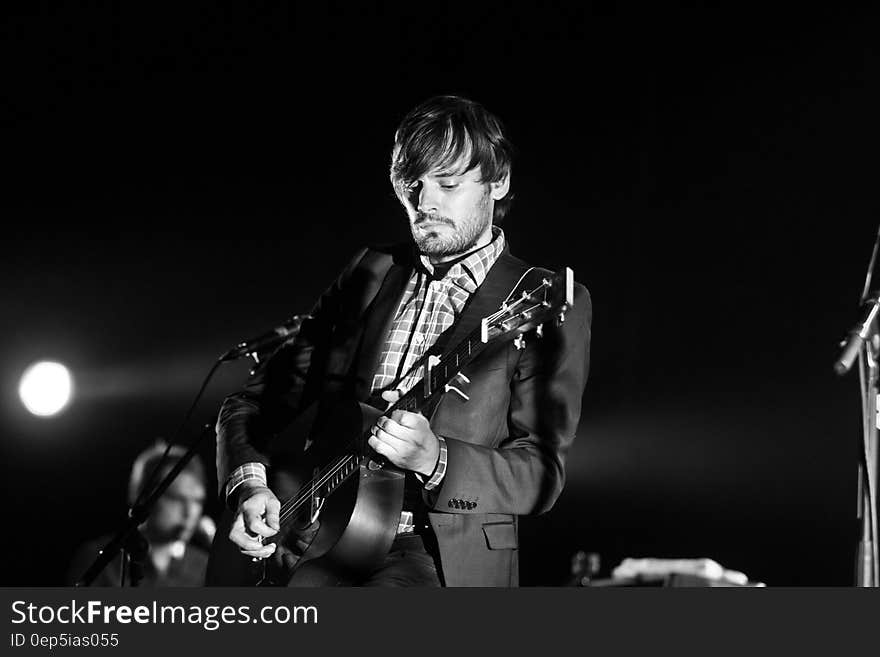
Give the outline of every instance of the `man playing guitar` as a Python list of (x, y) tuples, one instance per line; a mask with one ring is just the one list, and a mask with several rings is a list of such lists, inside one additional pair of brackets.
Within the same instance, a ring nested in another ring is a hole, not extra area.
[[(413, 240), (398, 246), (362, 249), (315, 305), (295, 340), (280, 348), (259, 366), (242, 391), (225, 399), (218, 419), (218, 477), (231, 514), (227, 537), (244, 562), (287, 566), (293, 585), (515, 586), (518, 582), (517, 516), (549, 511), (563, 488), (565, 456), (575, 436), (588, 369), (591, 309), (588, 291), (568, 277), (563, 320), (549, 321), (511, 339), (489, 340), (489, 325), (496, 335), (517, 323), (485, 322), (514, 305), (520, 284), (544, 291), (560, 281), (514, 257), (498, 224), (511, 206), (511, 147), (499, 120), (476, 101), (445, 95), (422, 103), (405, 117), (396, 132), (391, 161), (391, 182), (408, 218)], [(339, 455), (328, 446), (338, 439), (328, 426), (342, 423), (341, 398), (380, 410), (356, 431), (364, 441), (351, 443), (363, 457)], [(329, 563), (332, 552), (358, 555), (341, 528), (346, 522), (368, 528), (365, 535), (377, 536), (378, 554), (357, 564)], [(387, 512), (362, 512), (361, 498), (379, 478), (397, 472), (400, 501)], [(334, 459), (307, 484), (285, 482), (285, 467), (326, 446)], [(329, 519), (330, 493), (358, 478), (345, 523)], [(314, 425), (302, 441), (284, 436), (284, 430), (307, 408), (316, 408)], [(223, 583), (224, 566), (214, 559), (214, 583)], [(284, 532), (285, 518), (298, 513), (295, 529)], [(552, 306), (546, 295), (533, 308)], [(482, 342), (465, 337), (482, 331)]]

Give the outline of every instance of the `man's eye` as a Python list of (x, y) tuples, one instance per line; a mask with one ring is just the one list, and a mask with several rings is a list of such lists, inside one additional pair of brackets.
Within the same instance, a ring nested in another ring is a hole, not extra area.
[(448, 183), (446, 184), (442, 184), (439, 186), (443, 189), (448, 189), (446, 190), (454, 189), (458, 187), (458, 183)]

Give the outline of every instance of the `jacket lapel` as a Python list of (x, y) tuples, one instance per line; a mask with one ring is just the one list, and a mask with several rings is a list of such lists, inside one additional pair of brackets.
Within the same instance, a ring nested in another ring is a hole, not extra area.
[(392, 253), (392, 263), (377, 294), (364, 314), (365, 325), (361, 342), (355, 360), (355, 393), (358, 400), (363, 401), (368, 399), (374, 374), (378, 368), (384, 343), (393, 321), (394, 315), (413, 269), (413, 262), (409, 253), (403, 248)]

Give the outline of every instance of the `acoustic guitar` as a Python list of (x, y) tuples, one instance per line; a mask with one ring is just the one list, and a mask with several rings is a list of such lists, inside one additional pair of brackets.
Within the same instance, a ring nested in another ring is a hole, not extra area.
[[(425, 376), (385, 412), (354, 400), (338, 399), (312, 405), (274, 440), (300, 442), (306, 449), (289, 463), (273, 463), (273, 490), (282, 500), (279, 533), (264, 541), (278, 544), (276, 551), (269, 559), (255, 561), (245, 555), (227, 538), (235, 515), (227, 509), (220, 520), (209, 561), (206, 582), (210, 586), (300, 585), (333, 585), (350, 581), (375, 569), (384, 559), (394, 539), (402, 510), (405, 474), (367, 446), (371, 428), (381, 415), (390, 416), (394, 410), (420, 412), (434, 408), (443, 394), (452, 393), (467, 399), (466, 387), (469, 380), (460, 372), (491, 343), (512, 341), (518, 350), (524, 347), (525, 334), (533, 330), (537, 339), (542, 336), (544, 321), (564, 322), (565, 311), (573, 305), (573, 271), (566, 267), (554, 275), (534, 268), (525, 273), (498, 310), (482, 319), (478, 328), (442, 357), (428, 356)], [(312, 528), (310, 542), (302, 544), (305, 529)]]

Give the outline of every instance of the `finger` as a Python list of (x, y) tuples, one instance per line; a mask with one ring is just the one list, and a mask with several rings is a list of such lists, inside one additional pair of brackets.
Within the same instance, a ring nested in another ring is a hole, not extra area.
[(257, 546), (250, 546), (241, 548), (241, 552), (249, 555), (247, 556), (261, 556), (259, 555), (267, 556), (275, 551), (277, 546), (274, 542), (265, 544), (266, 545), (261, 544)]
[(243, 515), (245, 530), (252, 534), (266, 537), (274, 535), (278, 531), (267, 524), (263, 517), (268, 511), (269, 505), (273, 500), (277, 501), (274, 495), (262, 493), (249, 498), (242, 503), (240, 510)]
[(425, 420), (424, 416), (420, 414), (404, 411), (394, 411), (391, 416), (393, 420), (403, 427), (409, 429), (418, 429)]
[(378, 454), (385, 457), (395, 465), (397, 465), (397, 453), (387, 445), (375, 437), (371, 437), (367, 442), (375, 451)]
[(253, 550), (247, 549), (242, 549), (241, 553), (251, 558), (264, 559), (269, 557), (275, 552), (276, 546), (273, 542), (258, 549)]
[(398, 402), (401, 396), (402, 396), (400, 390), (392, 390), (388, 391), (381, 392), (381, 398), (386, 401), (392, 404)]
[(230, 539), (239, 549), (242, 553), (246, 553), (252, 556), (251, 553), (259, 553), (265, 551), (267, 547), (262, 544), (251, 539), (243, 538), (239, 537), (239, 538), (230, 537)]
[(397, 421), (385, 417), (384, 420), (379, 427), (387, 433), (404, 442), (414, 444), (416, 443), (416, 437), (414, 434), (414, 430), (407, 427)]
[(262, 517), (262, 513), (254, 510), (246, 510), (243, 506), (242, 511), (244, 518), (244, 529), (252, 535), (267, 537), (272, 536), (278, 532), (265, 523)]
[(377, 428), (373, 434), (373, 438), (390, 447), (396, 452), (401, 452), (407, 448), (408, 442), (402, 439), (381, 429)]
[(396, 450), (387, 443), (374, 436), (368, 440), (368, 444), (379, 454), (386, 457), (396, 465), (400, 465), (401, 456), (397, 450)]
[(271, 498), (266, 504), (265, 522), (270, 528), (277, 532), (280, 528), (279, 516), (280, 514), (280, 502), (275, 498)]
[(243, 550), (260, 550), (265, 547), (259, 540), (247, 535), (243, 528), (234, 528), (230, 531), (229, 536), (230, 541)]
[(377, 421), (376, 426), (385, 431), (393, 435), (397, 435), (398, 433), (403, 431), (405, 427), (397, 421), (388, 417), (383, 416)]

